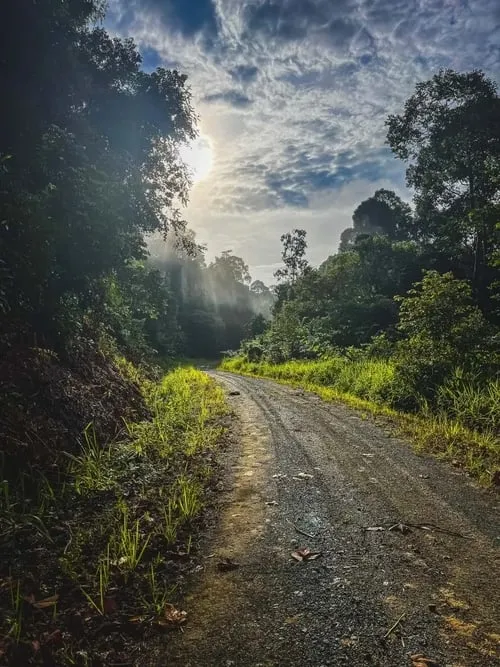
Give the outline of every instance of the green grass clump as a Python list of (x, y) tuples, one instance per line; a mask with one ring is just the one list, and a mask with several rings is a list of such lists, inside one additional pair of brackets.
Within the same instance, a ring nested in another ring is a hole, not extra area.
[(365, 359), (352, 361), (345, 357), (335, 357), (322, 360), (308, 361), (293, 360), (280, 364), (272, 364), (268, 362), (253, 363), (245, 362), (244, 358), (237, 357), (224, 360), (221, 367), (226, 370), (264, 376), (276, 379), (297, 382), (303, 382), (337, 389), (340, 393), (348, 393), (364, 399), (376, 402), (383, 402), (387, 397), (390, 390), (394, 374), (394, 366), (390, 361)]
[(193, 368), (178, 368), (165, 376), (162, 382), (158, 385), (145, 381), (140, 384), (147, 403), (152, 413), (152, 420), (133, 424), (126, 424), (129, 434), (136, 450), (141, 453), (154, 453), (164, 458), (173, 455), (175, 451), (181, 451), (187, 456), (191, 456), (202, 450), (214, 446), (220, 437), (222, 431), (217, 419), (228, 413), (223, 390), (206, 374)]
[(391, 361), (363, 359), (353, 361), (343, 357), (310, 361), (291, 361), (280, 364), (271, 364), (267, 362), (251, 363), (240, 357), (224, 359), (220, 369), (247, 375), (267, 377), (280, 382), (312, 391), (328, 401), (341, 401), (358, 410), (387, 417), (398, 425), (400, 433), (411, 438), (419, 451), (426, 451), (438, 457), (458, 462), (483, 484), (488, 486), (500, 469), (500, 441), (498, 437), (500, 414), (500, 382), (490, 381), (479, 387), (467, 382), (451, 382), (442, 388), (439, 396), (437, 409), (433, 412), (423, 405), (420, 414), (409, 414), (395, 410), (390, 405), (394, 367)]
[[(0, 458), (0, 541), (24, 538), (26, 557), (16, 557), (15, 570), (7, 572), (11, 587), (0, 587), (0, 634), (13, 646), (28, 641), (33, 634), (32, 613), (27, 620), (22, 614), (27, 607), (25, 589), (43, 570), (43, 587), (57, 589), (63, 581), (72, 583), (79, 595), (62, 598), (57, 605), (57, 615), (74, 614), (75, 609), (88, 615), (90, 632), (93, 619), (114, 614), (118, 610), (154, 624), (164, 619), (164, 611), (177, 584), (173, 570), (168, 565), (169, 553), (190, 554), (197, 531), (196, 521), (204, 507), (213, 472), (211, 451), (217, 446), (224, 430), (222, 419), (228, 412), (224, 390), (208, 375), (191, 367), (178, 367), (158, 380), (122, 359), (116, 364), (126, 380), (135, 382), (150, 413), (144, 421), (126, 424), (111, 442), (102, 441), (93, 423), (89, 423), (82, 435), (78, 454), (66, 453), (58, 476), (35, 473), (28, 479), (21, 475), (17, 484), (7, 481)], [(81, 642), (91, 652), (87, 637), (80, 637), (63, 648), (69, 655), (76, 653)], [(47, 552), (51, 546), (48, 567), (38, 560), (31, 572), (33, 553)], [(60, 515), (70, 518), (61, 526)]]

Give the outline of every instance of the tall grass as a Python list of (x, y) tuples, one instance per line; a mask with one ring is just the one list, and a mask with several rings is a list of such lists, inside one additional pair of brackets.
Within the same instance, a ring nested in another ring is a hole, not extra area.
[(401, 413), (393, 409), (391, 403), (395, 399), (394, 364), (389, 360), (360, 359), (356, 360), (340, 357), (310, 361), (295, 360), (280, 364), (271, 364), (267, 362), (252, 363), (239, 356), (223, 360), (221, 369), (243, 374), (267, 377), (288, 384), (305, 388), (318, 394), (326, 400), (340, 400), (355, 408), (389, 417), (398, 423), (402, 433), (411, 437), (419, 450), (428, 451), (439, 457), (457, 461), (486, 486), (490, 483), (500, 469), (500, 381), (491, 380), (479, 385), (461, 378), (459, 373), (439, 390), (435, 409), (431, 410), (424, 402), (418, 414)]
[(221, 428), (218, 419), (226, 413), (227, 409), (223, 390), (208, 375), (193, 368), (178, 368), (165, 376), (162, 382), (157, 385), (146, 382), (142, 383), (144, 395), (153, 415), (152, 420), (133, 424), (127, 424), (127, 428), (136, 449), (140, 453), (154, 453), (164, 458), (171, 456), (176, 450), (190, 457), (201, 450), (215, 445), (221, 434)]
[(314, 361), (304, 361), (294, 360), (279, 364), (272, 364), (267, 362), (253, 363), (246, 362), (243, 358), (238, 357), (224, 360), (222, 365), (223, 369), (236, 372), (242, 371), (249, 374), (260, 375), (281, 380), (296, 382), (303, 382), (333, 388), (342, 393), (350, 394), (356, 397), (379, 403), (385, 402), (388, 398), (394, 374), (394, 367), (391, 362), (384, 360), (374, 360), (364, 359), (353, 361), (343, 357), (337, 357)]

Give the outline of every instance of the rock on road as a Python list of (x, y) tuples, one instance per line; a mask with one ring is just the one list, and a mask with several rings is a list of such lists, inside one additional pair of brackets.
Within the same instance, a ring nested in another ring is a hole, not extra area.
[[(185, 605), (190, 617), (183, 632), (169, 638), (156, 665), (257, 667), (342, 665), (371, 666), (433, 665), (463, 667), (500, 665), (498, 495), (478, 489), (461, 471), (428, 457), (417, 456), (409, 445), (391, 436), (371, 419), (338, 404), (326, 403), (314, 395), (268, 381), (217, 372), (212, 374), (233, 396), (229, 397), (238, 418), (238, 445), (232, 453), (223, 509), (204, 569), (199, 576)], [(290, 554), (302, 546), (322, 554), (318, 559), (298, 563)], [(220, 562), (227, 557), (240, 565), (230, 571), (220, 571)], [(411, 661), (417, 653), (436, 663)]]

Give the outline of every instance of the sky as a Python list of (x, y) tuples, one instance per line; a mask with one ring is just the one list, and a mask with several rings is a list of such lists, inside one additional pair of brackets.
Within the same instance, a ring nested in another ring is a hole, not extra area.
[(405, 187), (405, 165), (393, 156), (385, 143), (384, 121), (389, 113), (399, 113), (418, 81), (428, 80), (441, 66), (461, 71), (480, 69), (500, 83), (500, 4), (495, 0), (109, 0), (106, 27), (116, 35), (135, 38), (147, 71), (160, 65), (187, 73), (203, 139), (202, 148), (191, 153), (202, 165), (184, 215), (200, 242), (208, 244), (208, 259), (228, 248), (249, 263), (252, 277), (273, 283), (272, 273), (280, 266), (281, 234), (294, 228), (307, 229), (309, 259), (314, 266), (336, 251), (341, 231), (351, 225), (352, 212), (360, 202), (382, 187), (392, 189), (409, 202), (412, 194)]

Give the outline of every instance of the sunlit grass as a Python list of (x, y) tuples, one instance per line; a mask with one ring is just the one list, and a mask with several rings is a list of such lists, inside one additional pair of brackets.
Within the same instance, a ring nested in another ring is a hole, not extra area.
[(279, 382), (311, 391), (328, 401), (340, 401), (355, 409), (371, 414), (384, 416), (397, 425), (400, 434), (411, 438), (418, 451), (427, 452), (441, 458), (455, 461), (466, 469), (482, 484), (489, 485), (500, 468), (500, 442), (498, 436), (487, 428), (481, 431), (467, 426), (467, 420), (477, 424), (478, 414), (484, 411), (484, 425), (498, 424), (499, 414), (496, 407), (500, 401), (498, 397), (499, 383), (491, 381), (481, 390), (466, 385), (466, 390), (462, 395), (457, 389), (449, 390), (448, 399), (452, 406), (449, 415), (442, 410), (435, 413), (425, 409), (421, 414), (402, 413), (391, 408), (386, 401), (390, 394), (394, 370), (390, 361), (365, 359), (353, 361), (343, 358), (337, 358), (318, 361), (292, 361), (275, 365), (265, 362), (251, 363), (240, 357), (223, 360), (221, 369), (246, 375), (267, 377)]
[(222, 431), (217, 419), (227, 413), (224, 392), (209, 376), (193, 368), (179, 368), (166, 375), (158, 386), (147, 382), (141, 384), (147, 404), (152, 413), (152, 420), (126, 426), (134, 446), (139, 453), (150, 452), (162, 457), (167, 457), (173, 454), (175, 450), (180, 450), (187, 456), (192, 456), (201, 450), (214, 446), (220, 437)]
[[(175, 585), (171, 572), (164, 565), (168, 548), (186, 554), (190, 554), (197, 528), (196, 521), (204, 507), (213, 469), (211, 451), (219, 444), (224, 428), (220, 419), (229, 412), (223, 389), (208, 375), (191, 367), (178, 367), (156, 382), (124, 359), (117, 364), (125, 376), (136, 384), (150, 412), (149, 418), (137, 423), (128, 423), (112, 442), (101, 442), (92, 422), (84, 429), (78, 453), (66, 453), (59, 478), (49, 479), (43, 474), (30, 475), (29, 486), (22, 475), (16, 485), (6, 480), (0, 459), (0, 538), (10, 539), (22, 531), (32, 536), (39, 532), (45, 545), (54, 549), (53, 560), (58, 568), (57, 577), (72, 580), (83, 604), (93, 614), (99, 616), (112, 613), (116, 589), (126, 598), (132, 612), (160, 615)], [(0, 631), (13, 642), (23, 642), (28, 631), (23, 617), (25, 573), (18, 572), (9, 590), (0, 588), (0, 604), (4, 617), (0, 622)], [(52, 541), (51, 534), (55, 516), (67, 515), (69, 506), (74, 517), (67, 522), (67, 540)]]

